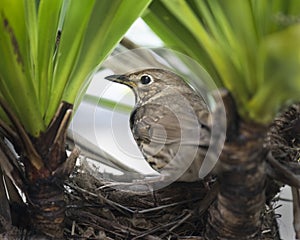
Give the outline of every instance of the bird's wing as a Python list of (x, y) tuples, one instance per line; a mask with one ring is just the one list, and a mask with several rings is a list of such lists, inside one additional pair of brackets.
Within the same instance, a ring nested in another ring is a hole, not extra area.
[(175, 111), (162, 105), (154, 104), (147, 104), (135, 109), (131, 115), (130, 124), (133, 135), (138, 144), (145, 143), (169, 144), (176, 143), (191, 145), (201, 145), (201, 137), (204, 133), (206, 139), (209, 135), (208, 130), (204, 129), (202, 124), (198, 121), (197, 112), (185, 111), (186, 109)]
[[(162, 107), (162, 105), (152, 104), (148, 104), (141, 107), (136, 108), (132, 114), (130, 120), (132, 132), (135, 139), (141, 151), (152, 168), (162, 173), (164, 171), (167, 175), (178, 176), (184, 173), (191, 164), (195, 158), (199, 159), (194, 164), (189, 173), (185, 174), (181, 180), (188, 181), (193, 181), (198, 178), (198, 169), (199, 169), (206, 152), (210, 136), (209, 131), (197, 122), (192, 120), (197, 120), (197, 113), (194, 113), (187, 111), (175, 114), (175, 112)], [(205, 136), (205, 141), (202, 141), (202, 136)]]
[(180, 140), (181, 135), (179, 129), (179, 123), (175, 116), (168, 109), (164, 109), (163, 106), (155, 104), (148, 104), (137, 108), (132, 112), (130, 120), (131, 129), (134, 137), (137, 142), (142, 141), (146, 143), (154, 142), (159, 143), (171, 143)]

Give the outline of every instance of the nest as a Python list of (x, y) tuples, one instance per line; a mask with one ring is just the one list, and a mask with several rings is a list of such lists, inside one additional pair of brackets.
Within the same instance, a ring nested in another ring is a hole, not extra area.
[[(66, 184), (66, 193), (68, 205), (67, 212), (67, 220), (66, 233), (69, 239), (147, 239), (151, 240), (158, 239), (204, 239), (203, 237), (207, 221), (207, 212), (210, 206), (215, 201), (216, 191), (214, 180), (189, 183), (184, 183), (176, 182), (166, 187), (156, 191), (152, 191), (154, 182), (150, 183), (145, 181), (134, 182), (124, 182), (108, 180), (86, 164), (82, 164), (71, 177)], [(262, 217), (263, 221), (261, 228), (261, 239), (280, 239), (278, 233), (277, 225), (273, 208), (271, 203), (266, 209)], [(136, 189), (142, 189), (142, 191), (136, 191)]]
[(299, 147), (300, 149), (300, 103), (290, 106), (283, 114), (276, 118), (274, 122), (271, 126), (268, 135), (268, 147), (276, 159), (289, 168), (293, 169), (296, 174), (300, 174), (299, 164), (300, 154)]

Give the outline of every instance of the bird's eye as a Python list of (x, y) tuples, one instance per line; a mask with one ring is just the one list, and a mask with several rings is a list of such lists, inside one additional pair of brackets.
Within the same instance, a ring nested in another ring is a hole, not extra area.
[(152, 82), (152, 77), (149, 75), (142, 75), (140, 79), (141, 83), (145, 85), (146, 85)]

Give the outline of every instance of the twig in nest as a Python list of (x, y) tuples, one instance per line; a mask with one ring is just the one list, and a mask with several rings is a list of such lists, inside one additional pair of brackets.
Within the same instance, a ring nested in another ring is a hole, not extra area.
[[(185, 217), (184, 216), (181, 220), (176, 223), (178, 224), (176, 224), (168, 230), (168, 232), (172, 232), (173, 231), (177, 228), (182, 224), (188, 220), (193, 214), (193, 212), (191, 211), (186, 211), (188, 212)], [(169, 233), (165, 233), (160, 236), (162, 238), (163, 238)]]
[(149, 190), (147, 191), (153, 192), (153, 187), (149, 184), (154, 182), (156, 181), (153, 181), (145, 179), (140, 179), (142, 180), (135, 180), (132, 182), (112, 182), (106, 183), (102, 186), (96, 189), (96, 191), (98, 190), (102, 190), (106, 188), (112, 188), (128, 186), (138, 186), (136, 185), (146, 186), (147, 188), (141, 190), (145, 191)]
[(296, 236), (296, 239), (300, 239), (300, 189), (298, 188), (292, 187), (293, 205), (293, 211), (294, 219), (293, 223)]
[(118, 236), (125, 238), (125, 236), (131, 235), (136, 236), (140, 234), (141, 234), (141, 232), (132, 228), (128, 226), (123, 225), (117, 222), (105, 219), (98, 216), (92, 213), (85, 211), (73, 211), (72, 215), (75, 216), (86, 219), (87, 223), (88, 221), (89, 226), (93, 226), (93, 224), (97, 225), (93, 227), (110, 232)]
[(143, 214), (155, 211), (164, 209), (170, 207), (172, 207), (183, 204), (190, 202), (192, 202), (196, 200), (198, 200), (201, 198), (196, 198), (192, 199), (179, 202), (169, 204), (151, 208), (142, 210), (138, 210), (137, 213), (142, 214)]
[(98, 198), (105, 202), (109, 205), (111, 206), (118, 211), (126, 215), (129, 215), (122, 211), (121, 209), (125, 210), (131, 214), (135, 212), (135, 211), (132, 210), (118, 203), (112, 201), (104, 197), (100, 194), (96, 194), (81, 188), (79, 186), (71, 185), (68, 184), (70, 187), (80, 192), (87, 194), (96, 198)]
[(278, 180), (284, 183), (297, 188), (300, 188), (300, 180), (299, 176), (298, 176), (281, 164), (275, 159), (271, 153), (270, 152), (267, 156), (267, 160), (270, 165), (271, 169), (269, 169), (269, 175), (277, 180)]
[(73, 237), (75, 235), (75, 231), (76, 223), (75, 221), (72, 221), (72, 225), (71, 234)]
[(211, 191), (208, 191), (206, 195), (201, 201), (199, 204), (198, 214), (201, 215), (210, 207), (212, 203), (216, 198), (219, 191), (219, 183), (217, 182), (213, 184), (210, 190)]
[[(158, 226), (148, 230), (141, 234), (133, 238), (132, 240), (140, 239), (150, 235), (151, 234), (155, 233), (163, 229), (170, 227), (175, 224), (177, 224), (177, 221), (173, 221), (171, 222), (170, 222), (166, 224)], [(161, 235), (158, 239), (162, 239)], [(167, 229), (166, 232), (167, 230), (169, 234), (169, 232)]]
[(73, 170), (76, 163), (76, 161), (80, 154), (80, 149), (76, 147), (72, 150), (72, 152), (71, 153), (64, 163), (53, 172), (53, 175), (62, 176), (63, 174), (63, 176), (67, 175), (66, 176), (70, 175), (72, 170)]

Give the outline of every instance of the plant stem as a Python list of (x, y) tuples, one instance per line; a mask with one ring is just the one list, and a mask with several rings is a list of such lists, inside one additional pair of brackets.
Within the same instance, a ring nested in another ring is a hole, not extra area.
[(229, 140), (225, 143), (223, 151), (220, 158), (218, 178), (220, 183), (220, 191), (216, 203), (210, 208), (209, 215), (208, 226), (206, 232), (206, 239), (258, 239), (261, 225), (261, 215), (264, 208), (265, 200), (266, 172), (266, 165), (265, 163), (266, 151), (263, 147), (263, 143), (266, 130), (264, 126), (251, 123), (240, 122), (236, 134)]
[(57, 239), (63, 239), (63, 236), (65, 208), (64, 193), (63, 186), (51, 181), (51, 179), (44, 179), (43, 182), (36, 183), (28, 188), (28, 196), (30, 196), (29, 203), (29, 209), (31, 217), (31, 222), (34, 227), (35, 231), (43, 233), (50, 237)]

